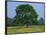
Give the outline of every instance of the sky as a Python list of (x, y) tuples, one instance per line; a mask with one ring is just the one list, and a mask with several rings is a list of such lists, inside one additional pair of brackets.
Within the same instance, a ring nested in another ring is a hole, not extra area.
[(34, 3), (22, 2), (7, 2), (7, 16), (10, 18), (14, 18), (15, 15), (16, 17), (16, 9), (15, 11), (16, 7), (17, 6), (18, 6), (22, 4), (25, 4), (23, 5), (27, 4), (31, 5), (35, 10), (39, 16), (38, 15), (38, 19), (42, 17), (44, 18), (44, 4), (40, 3)]

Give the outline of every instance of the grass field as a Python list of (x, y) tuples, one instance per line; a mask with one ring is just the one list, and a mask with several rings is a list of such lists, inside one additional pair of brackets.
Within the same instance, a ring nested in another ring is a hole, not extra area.
[(44, 29), (44, 25), (33, 25), (29, 27), (28, 28), (24, 26), (20, 26), (14, 27), (8, 27), (7, 29), (7, 33), (14, 33), (12, 34), (21, 33), (31, 33), (40, 32), (44, 32), (45, 30)]

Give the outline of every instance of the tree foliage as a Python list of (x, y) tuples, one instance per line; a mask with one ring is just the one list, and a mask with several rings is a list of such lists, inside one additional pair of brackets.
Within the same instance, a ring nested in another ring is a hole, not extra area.
[(16, 22), (16, 25), (27, 25), (28, 26), (33, 24), (36, 25), (37, 23), (37, 19), (38, 15), (35, 10), (31, 5), (25, 4), (27, 5), (20, 5), (16, 7), (16, 14), (15, 18), (16, 18), (14, 21), (15, 24)]

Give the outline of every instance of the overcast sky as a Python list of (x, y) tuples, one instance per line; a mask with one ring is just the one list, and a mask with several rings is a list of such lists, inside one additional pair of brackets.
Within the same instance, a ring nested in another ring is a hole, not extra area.
[(39, 16), (38, 18), (39, 18), (43, 17), (44, 19), (44, 4), (40, 3), (31, 3), (19, 2), (7, 2), (7, 15), (9, 18), (13, 18), (16, 14), (16, 10), (15, 12), (16, 6), (23, 4), (28, 4), (34, 7), (34, 8)]

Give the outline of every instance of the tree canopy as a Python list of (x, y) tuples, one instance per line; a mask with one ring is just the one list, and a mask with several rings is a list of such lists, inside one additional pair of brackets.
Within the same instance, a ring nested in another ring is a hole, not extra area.
[(27, 5), (20, 5), (16, 7), (16, 14), (15, 18), (16, 18), (14, 21), (15, 24), (16, 22), (16, 25), (28, 25), (26, 26), (34, 24), (35, 26), (37, 23), (37, 21), (38, 15), (35, 10), (31, 5), (25, 4)]

